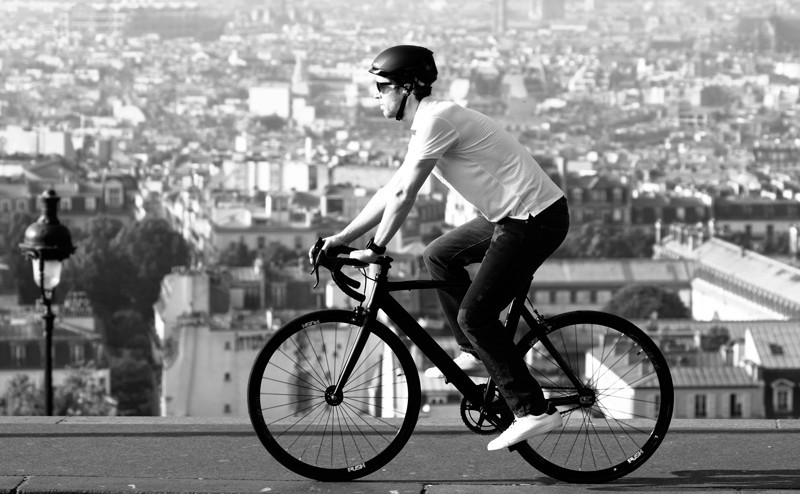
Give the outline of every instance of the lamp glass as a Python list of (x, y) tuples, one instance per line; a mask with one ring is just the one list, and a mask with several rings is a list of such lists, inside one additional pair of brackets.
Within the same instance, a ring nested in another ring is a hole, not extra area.
[[(53, 290), (60, 282), (62, 267), (62, 262), (55, 260), (44, 261), (44, 290)], [(34, 259), (32, 263), (34, 279), (37, 285), (41, 287), (40, 261)]]

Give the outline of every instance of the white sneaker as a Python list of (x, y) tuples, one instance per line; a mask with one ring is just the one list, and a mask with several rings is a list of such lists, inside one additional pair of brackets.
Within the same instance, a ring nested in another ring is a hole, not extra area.
[(532, 415), (527, 415), (515, 419), (509, 427), (497, 438), (493, 440), (488, 444), (487, 449), (491, 451), (507, 448), (523, 441), (537, 435), (544, 434), (553, 430), (561, 427), (563, 422), (559, 411), (552, 414)]
[[(466, 352), (463, 352), (455, 358), (454, 361), (467, 375), (474, 376), (480, 376), (484, 377), (489, 375), (485, 367), (481, 361), (473, 355)], [(429, 378), (442, 379), (445, 377), (441, 371), (436, 367), (432, 367), (425, 370), (424, 375)]]

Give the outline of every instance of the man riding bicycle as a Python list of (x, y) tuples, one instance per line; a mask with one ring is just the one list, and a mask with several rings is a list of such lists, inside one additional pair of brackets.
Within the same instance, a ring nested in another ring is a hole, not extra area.
[[(464, 288), (437, 290), (445, 317), (462, 351), (455, 361), (460, 368), (473, 375), (488, 371), (515, 416), (510, 427), (487, 445), (489, 450), (501, 449), (562, 426), (561, 414), (548, 409), (542, 390), (514, 349), (512, 335), (503, 331), (500, 314), (526, 285), (536, 270), (563, 242), (569, 227), (568, 207), (563, 193), (519, 142), (499, 125), (485, 115), (452, 102), (430, 98), (432, 86), (438, 75), (432, 51), (420, 46), (401, 45), (386, 49), (375, 58), (369, 71), (376, 77), (376, 98), (385, 117), (401, 121), (411, 132), (408, 150), (403, 162), (389, 182), (375, 193), (361, 213), (339, 233), (325, 239), (322, 250), (349, 243), (377, 226), (377, 232), (364, 249), (351, 252), (350, 257), (366, 262), (374, 262), (403, 223), (414, 204), (418, 191), (431, 173), (471, 203), (482, 215), (448, 232), (430, 243), (422, 255), (433, 280), (464, 281)], [(482, 263), (470, 285), (466, 265)], [(425, 371), (427, 377), (443, 378), (439, 369), (432, 368)]]

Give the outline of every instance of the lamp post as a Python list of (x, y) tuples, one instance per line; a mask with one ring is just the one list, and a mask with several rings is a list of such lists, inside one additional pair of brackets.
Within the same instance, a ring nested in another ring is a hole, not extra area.
[(43, 301), (46, 307), (46, 311), (43, 317), (45, 324), (45, 375), (44, 379), (45, 395), (45, 410), (47, 415), (53, 415), (52, 356), (52, 338), (54, 318), (51, 308), (52, 297), (55, 287), (59, 284), (61, 275), (62, 261), (66, 259), (75, 251), (69, 229), (58, 220), (57, 213), (60, 198), (54, 190), (48, 190), (40, 196), (42, 204), (42, 214), (37, 221), (28, 226), (24, 235), (24, 241), (18, 245), (23, 253), (32, 261), (33, 273), (36, 284), (40, 287)]

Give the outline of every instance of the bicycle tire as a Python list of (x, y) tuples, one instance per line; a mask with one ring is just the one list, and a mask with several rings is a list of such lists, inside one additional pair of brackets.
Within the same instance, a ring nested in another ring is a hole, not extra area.
[[(596, 401), (592, 404), (558, 406), (564, 420), (561, 428), (519, 444), (517, 450), (521, 456), (539, 471), (559, 480), (572, 483), (604, 483), (627, 475), (643, 464), (657, 449), (667, 432), (671, 420), (674, 401), (673, 385), (667, 362), (656, 345), (643, 331), (627, 320), (611, 314), (593, 311), (574, 311), (547, 319), (549, 339), (581, 380), (594, 390)], [(518, 347), (526, 356), (526, 361), (548, 398), (576, 394), (576, 389), (546, 351), (533, 330), (520, 339)]]
[(251, 422), (262, 444), (273, 457), (290, 470), (302, 476), (323, 481), (347, 481), (368, 475), (385, 465), (401, 451), (412, 433), (418, 419), (421, 397), (419, 375), (410, 353), (400, 338), (377, 320), (370, 328), (370, 336), (338, 403), (325, 393), (335, 385), (360, 328), (353, 311), (322, 310), (299, 317), (281, 327), (262, 348), (253, 365), (248, 384), (248, 409)]

